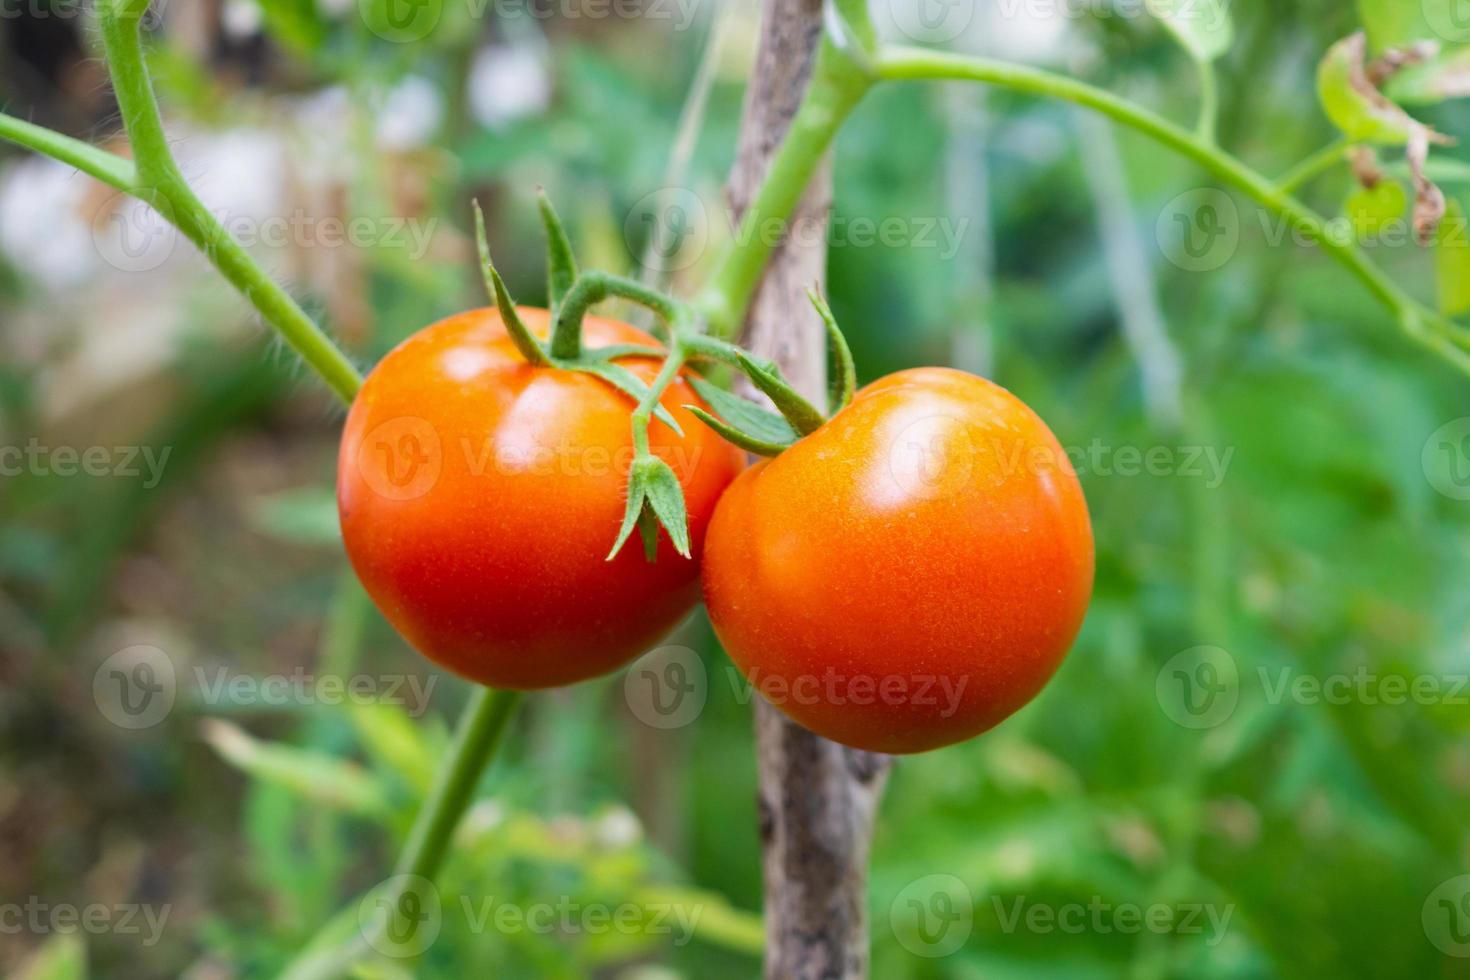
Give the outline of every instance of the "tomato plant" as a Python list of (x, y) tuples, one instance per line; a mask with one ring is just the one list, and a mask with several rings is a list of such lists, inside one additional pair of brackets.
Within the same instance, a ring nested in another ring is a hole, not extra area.
[[(698, 563), (679, 556), (668, 538), (660, 539), (655, 562), (629, 548), (608, 559), (635, 453), (629, 421), (635, 405), (627, 395), (590, 374), (525, 361), (496, 309), (467, 311), (421, 330), (384, 358), (366, 379), (349, 413), (339, 453), (338, 498), (344, 543), (354, 568), (382, 612), (418, 651), (460, 675), (497, 688), (538, 689), (585, 680), (616, 668), (652, 645), (692, 609), (698, 598)], [(744, 463), (740, 453), (699, 423), (684, 406), (699, 399), (682, 379), (667, 389), (662, 402), (684, 433), (655, 420), (649, 432), (652, 451), (676, 472), (687, 504), (691, 550), (696, 560), (715, 502)], [(626, 323), (588, 316), (583, 337), (594, 347), (655, 345), (653, 338)], [(647, 383), (658, 370), (657, 361), (639, 356), (613, 359)], [(520, 317), (533, 333), (546, 334), (552, 317), (546, 310), (520, 309)]]
[(946, 368), (902, 371), (867, 386), (840, 413), (773, 459), (758, 464), (737, 478), (717, 508), (706, 547), (704, 577), (706, 604), (720, 640), (755, 688), (802, 725), (837, 742), (878, 752), (911, 753), (951, 744), (987, 730), (1029, 701), (1052, 676), (1080, 627), (1093, 583), (1093, 537), (1081, 486), (1060, 445), (1042, 420), (1015, 396), (984, 379)]

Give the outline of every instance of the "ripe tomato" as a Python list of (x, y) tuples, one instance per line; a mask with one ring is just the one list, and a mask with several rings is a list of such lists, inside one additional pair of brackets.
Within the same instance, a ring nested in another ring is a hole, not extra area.
[[(692, 608), (698, 598), (698, 559), (717, 498), (743, 466), (743, 457), (681, 407), (700, 400), (681, 379), (670, 386), (662, 401), (684, 430), (683, 438), (657, 419), (649, 427), (651, 450), (674, 469), (685, 492), (694, 561), (680, 557), (662, 534), (656, 562), (648, 562), (636, 538), (611, 561), (605, 560), (623, 517), (628, 472), (633, 458), (630, 396), (587, 374), (528, 364), (516, 351), (494, 309), (465, 312), (428, 327), (395, 348), (368, 376), (349, 413), (338, 460), (338, 504), (344, 544), (355, 571), (384, 615), (412, 645), (435, 662), (469, 679), (501, 688), (536, 689), (576, 682), (611, 671), (651, 646)], [(587, 347), (655, 342), (628, 324), (588, 316), (583, 329)], [(626, 358), (618, 361), (648, 383), (659, 365), (649, 358)], [(545, 310), (523, 309), (522, 316), (532, 331), (544, 337), (550, 318)]]
[(850, 746), (887, 753), (913, 753), (955, 743), (991, 728), (1027, 703), (1052, 676), (1081, 625), (1093, 585), (1093, 539), (1085, 502), (1076, 474), (1049, 428), (1019, 399), (986, 380), (950, 369), (928, 368), (897, 373), (862, 389), (848, 407), (783, 453), (744, 472), (724, 494), (710, 528), (702, 569), (706, 603), (719, 639), (755, 689), (807, 729)]

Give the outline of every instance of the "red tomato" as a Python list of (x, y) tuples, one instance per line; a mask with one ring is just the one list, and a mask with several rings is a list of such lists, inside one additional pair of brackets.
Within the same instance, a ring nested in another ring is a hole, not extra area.
[[(624, 513), (626, 484), (633, 455), (630, 397), (589, 374), (529, 365), (515, 349), (494, 309), (468, 311), (423, 329), (390, 353), (370, 374), (349, 412), (337, 465), (339, 514), (346, 551), (359, 577), (382, 612), (407, 640), (429, 658), (468, 679), (503, 688), (538, 689), (571, 683), (610, 672), (651, 646), (688, 613), (698, 599), (698, 559), (711, 515), (720, 494), (743, 466), (743, 458), (681, 406), (700, 401), (682, 379), (669, 386), (662, 403), (681, 424), (683, 438), (655, 419), (649, 429), (651, 450), (675, 469), (685, 493), (695, 561), (681, 558), (662, 534), (656, 563), (647, 561), (636, 535), (612, 562), (606, 560)], [(587, 347), (655, 343), (647, 334), (621, 322), (588, 317), (583, 330)], [(659, 363), (646, 357), (618, 362), (651, 382)], [(544, 337), (550, 319), (545, 310), (521, 310), (530, 330)]]
[(783, 453), (746, 471), (731, 486), (717, 508), (706, 545), (703, 576), (708, 613), (725, 648), (757, 691), (809, 730), (850, 746), (886, 753), (914, 753), (958, 742), (990, 729), (1032, 699), (1056, 670), (1080, 628), (1093, 585), (1093, 540), (1086, 504), (1074, 470), (1049, 428), (1019, 399), (988, 381), (951, 369), (927, 368), (900, 372), (864, 388), (847, 408)]

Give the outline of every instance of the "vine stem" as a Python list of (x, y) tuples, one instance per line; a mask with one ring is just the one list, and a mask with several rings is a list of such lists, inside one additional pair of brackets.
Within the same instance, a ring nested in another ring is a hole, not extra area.
[(1151, 111), (1107, 91), (1070, 78), (1034, 68), (988, 59), (906, 47), (885, 48), (878, 56), (877, 69), (880, 78), (896, 80), (944, 79), (977, 81), (1036, 95), (1052, 97), (1091, 108), (1152, 138), (1200, 164), (1203, 168), (1255, 199), (1268, 210), (1284, 218), (1360, 280), (1370, 293), (1393, 313), (1404, 330), (1414, 340), (1447, 357), (1470, 374), (1470, 330), (1425, 307), (1409, 295), (1350, 242), (1330, 232), (1327, 220), (1281, 187), (1231, 155)]
[(825, 39), (816, 58), (808, 90), (751, 204), (741, 218), (734, 241), (694, 305), (715, 336), (730, 337), (737, 330), (773, 251), (786, 236), (788, 223), (810, 179), (826, 155), (838, 130), (873, 83), (873, 76), (860, 63)]
[(1318, 177), (1322, 175), (1341, 162), (1354, 143), (1349, 138), (1343, 137), (1333, 142), (1296, 165), (1276, 182), (1285, 193), (1296, 193)]
[(142, 51), (141, 16), (146, 4), (131, 0), (116, 0), (99, 4), (99, 22), (110, 75), (135, 161), (131, 164), (91, 146), (8, 117), (0, 121), (0, 135), (69, 164), (149, 204), (199, 248), (205, 256), (344, 401), (351, 401), (361, 384), (361, 375), (348, 358), (283, 288), (266, 273), (202, 203), (182, 175), (171, 152)]

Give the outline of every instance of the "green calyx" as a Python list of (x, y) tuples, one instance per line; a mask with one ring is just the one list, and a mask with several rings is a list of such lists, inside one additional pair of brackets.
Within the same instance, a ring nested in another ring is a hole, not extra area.
[[(774, 362), (757, 357), (737, 345), (703, 332), (704, 323), (691, 306), (628, 278), (594, 270), (579, 271), (567, 233), (545, 193), (539, 193), (538, 206), (547, 237), (548, 281), (552, 321), (549, 339), (543, 342), (528, 328), (490, 256), (483, 213), (477, 202), (474, 206), (476, 240), (485, 285), (516, 348), (530, 365), (590, 374), (634, 399), (636, 406), (630, 418), (635, 455), (628, 478), (624, 518), (607, 559), (613, 560), (638, 528), (648, 560), (656, 560), (660, 527), (666, 532), (677, 553), (687, 559), (692, 553), (684, 493), (676, 472), (650, 449), (649, 427), (656, 419), (681, 438), (684, 431), (660, 400), (690, 360), (712, 362), (740, 370), (770, 401), (774, 412), (693, 375), (686, 377), (705, 404), (686, 406), (692, 414), (726, 440), (750, 453), (773, 457), (825, 423), (827, 416), (794, 388)], [(664, 326), (667, 345), (620, 344), (587, 350), (583, 345), (583, 321), (593, 306), (615, 296), (653, 310)], [(808, 294), (825, 328), (832, 356), (827, 408), (840, 412), (853, 398), (857, 379), (852, 354), (828, 305), (814, 287)], [(657, 376), (650, 383), (618, 361), (632, 356), (663, 361)]]
[(636, 527), (640, 530), (646, 559), (652, 561), (656, 560), (659, 524), (665, 528), (677, 552), (686, 559), (692, 557), (684, 496), (677, 476), (667, 462), (650, 454), (639, 454), (630, 471), (625, 516), (617, 538), (608, 556), (608, 561), (616, 557)]
[[(729, 364), (740, 369), (757, 389), (767, 396), (779, 413), (771, 411), (697, 378), (691, 382), (712, 411), (693, 405), (687, 406), (693, 414), (727, 440), (749, 452), (767, 457), (776, 455), (823, 424), (828, 418), (792, 387), (774, 363), (757, 359), (737, 346), (710, 338), (701, 338), (693, 347), (693, 355)], [(827, 303), (814, 287), (807, 293), (825, 326), (831, 350), (832, 369), (828, 395), (830, 411), (834, 414), (849, 405), (856, 389), (856, 371), (851, 351)]]

